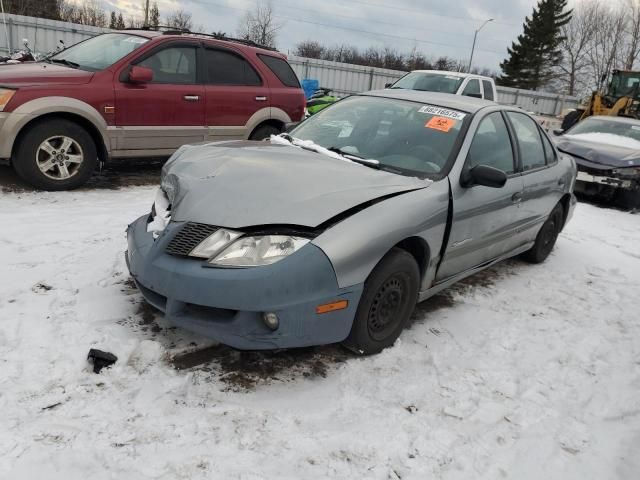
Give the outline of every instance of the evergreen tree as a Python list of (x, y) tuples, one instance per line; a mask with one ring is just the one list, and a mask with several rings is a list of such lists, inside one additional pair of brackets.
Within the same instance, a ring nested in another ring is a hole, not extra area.
[(149, 17), (149, 22), (150, 26), (157, 28), (159, 26), (160, 22), (160, 15), (157, 3), (158, 2), (154, 2), (150, 10)]
[(116, 29), (117, 27), (116, 13), (113, 10), (110, 15), (110, 19), (109, 28), (112, 29)]
[(560, 45), (563, 40), (561, 28), (569, 22), (571, 18), (572, 10), (566, 10), (568, 0), (539, 0), (539, 1), (531, 16), (525, 19), (523, 34), (519, 35), (516, 42), (512, 42), (512, 46), (508, 49), (509, 57), (501, 63), (502, 74), (498, 81), (500, 85), (522, 89), (537, 90), (548, 82), (552, 77), (555, 69), (562, 60)]
[(119, 13), (116, 24), (116, 29), (121, 30), (125, 29), (126, 28), (122, 13)]

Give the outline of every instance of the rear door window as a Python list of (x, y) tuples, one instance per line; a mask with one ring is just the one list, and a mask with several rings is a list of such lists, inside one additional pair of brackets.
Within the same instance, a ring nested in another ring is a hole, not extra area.
[(483, 80), (484, 98), (491, 101), (495, 100), (493, 92), (493, 86), (491, 82), (487, 80)]
[(525, 114), (514, 112), (507, 112), (507, 115), (513, 126), (520, 149), (520, 154), (523, 170), (525, 171), (545, 166), (547, 164), (545, 151), (538, 126), (534, 120)]
[(300, 83), (295, 73), (286, 60), (276, 57), (268, 55), (258, 55), (261, 60), (276, 76), (282, 83), (284, 85), (290, 87), (300, 88)]
[(503, 171), (509, 174), (515, 172), (514, 156), (509, 134), (503, 118), (499, 111), (488, 115), (482, 120), (477, 130), (470, 148), (467, 159), (467, 165), (469, 169), (479, 165), (485, 165), (493, 167)]
[(480, 82), (476, 79), (471, 79), (467, 84), (463, 90), (462, 95), (471, 97), (482, 98), (480, 87)]
[(262, 84), (261, 78), (247, 60), (236, 54), (226, 50), (206, 48), (205, 53), (205, 58), (208, 84), (219, 85), (257, 86)]

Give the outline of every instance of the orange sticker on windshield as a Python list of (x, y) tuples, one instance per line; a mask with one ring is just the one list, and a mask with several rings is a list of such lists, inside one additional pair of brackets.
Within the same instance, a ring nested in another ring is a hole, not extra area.
[(456, 125), (457, 121), (453, 119), (444, 117), (437, 117), (437, 116), (430, 119), (425, 125), (426, 129), (427, 128), (438, 130), (444, 132), (449, 132)]

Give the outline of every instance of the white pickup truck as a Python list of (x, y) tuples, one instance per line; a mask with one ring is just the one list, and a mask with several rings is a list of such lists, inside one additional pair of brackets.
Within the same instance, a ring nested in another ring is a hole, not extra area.
[(446, 93), (480, 98), (492, 101), (498, 101), (497, 92), (494, 80), (489, 77), (466, 73), (432, 70), (416, 70), (409, 73), (392, 84), (387, 84), (386, 88), (395, 89), (405, 89)]

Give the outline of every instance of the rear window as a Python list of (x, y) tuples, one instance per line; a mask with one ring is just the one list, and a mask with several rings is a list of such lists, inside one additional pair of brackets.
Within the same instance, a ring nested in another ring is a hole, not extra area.
[(486, 100), (489, 100), (494, 101), (493, 86), (491, 82), (487, 80), (483, 80), (484, 95)]
[(295, 73), (289, 64), (283, 59), (267, 55), (258, 55), (262, 61), (278, 78), (285, 86), (300, 88), (300, 83)]
[(262, 83), (260, 78), (251, 65), (243, 58), (233, 53), (227, 51), (215, 49), (206, 49), (205, 53), (208, 79), (208, 84), (221, 85), (259, 86)]

